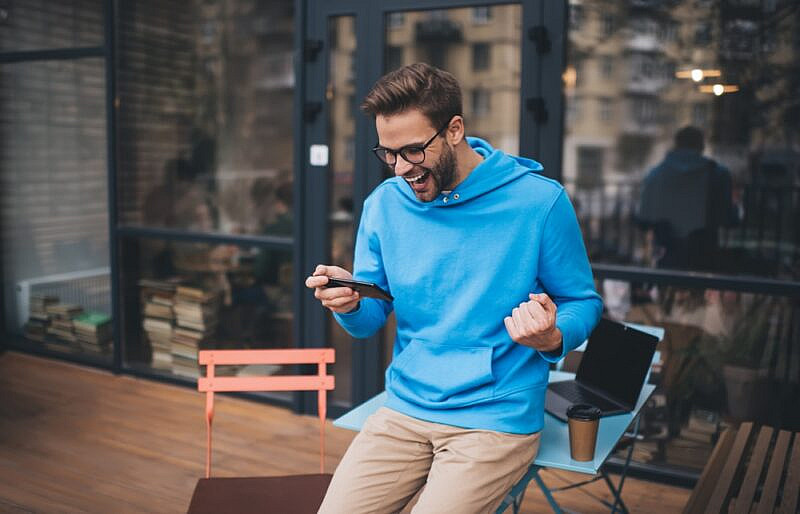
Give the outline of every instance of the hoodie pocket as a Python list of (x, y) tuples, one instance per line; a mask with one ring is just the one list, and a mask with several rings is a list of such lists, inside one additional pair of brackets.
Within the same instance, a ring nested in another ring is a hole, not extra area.
[(410, 402), (424, 406), (442, 408), (463, 406), (491, 397), (493, 392), (492, 355), (492, 347), (469, 347), (453, 345), (437, 345), (413, 339), (392, 363), (390, 375), (393, 392), (398, 396)]

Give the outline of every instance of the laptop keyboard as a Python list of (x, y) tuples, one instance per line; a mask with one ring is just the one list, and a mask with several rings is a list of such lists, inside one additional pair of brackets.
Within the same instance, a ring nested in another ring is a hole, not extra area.
[(582, 388), (575, 382), (569, 381), (551, 383), (549, 387), (555, 392), (572, 403), (586, 403), (597, 407), (605, 412), (609, 411), (620, 410), (619, 406), (588, 390)]

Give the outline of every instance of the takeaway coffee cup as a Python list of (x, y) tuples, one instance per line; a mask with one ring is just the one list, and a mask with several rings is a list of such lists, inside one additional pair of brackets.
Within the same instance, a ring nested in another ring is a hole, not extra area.
[(599, 408), (588, 404), (573, 404), (567, 411), (568, 424), (571, 458), (577, 461), (590, 461), (594, 459), (594, 455), (600, 416), (601, 412)]

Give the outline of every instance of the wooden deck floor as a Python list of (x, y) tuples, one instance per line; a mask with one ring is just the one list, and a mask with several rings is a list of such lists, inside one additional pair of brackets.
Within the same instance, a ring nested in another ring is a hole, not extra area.
[[(0, 512), (158, 512), (173, 513), (185, 511), (197, 478), (203, 474), (205, 453), (204, 398), (199, 392), (184, 388), (12, 352), (0, 354)], [(216, 404), (214, 474), (218, 476), (249, 476), (317, 472), (317, 418), (294, 415), (289, 410), (222, 395)], [(628, 479), (623, 496), (632, 512), (679, 512), (688, 499), (689, 490)], [(611, 497), (601, 482), (555, 495), (563, 507), (582, 512), (605, 512), (604, 507), (591, 497)], [(354, 434), (327, 424), (327, 469), (332, 471)], [(523, 504), (524, 514), (552, 512), (541, 495), (532, 485)], [(545, 482), (555, 485), (582, 478), (572, 473), (547, 471), (543, 474)]]

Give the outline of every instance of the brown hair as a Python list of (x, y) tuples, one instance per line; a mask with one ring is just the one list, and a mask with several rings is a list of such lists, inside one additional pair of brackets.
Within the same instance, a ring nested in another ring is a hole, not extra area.
[(460, 87), (454, 76), (450, 73), (424, 63), (414, 63), (388, 73), (376, 82), (365, 98), (361, 106), (362, 110), (374, 116), (387, 116), (400, 113), (413, 108), (419, 109), (431, 122), (434, 128), (439, 129), (445, 126), (453, 116), (462, 114), (462, 96)]

